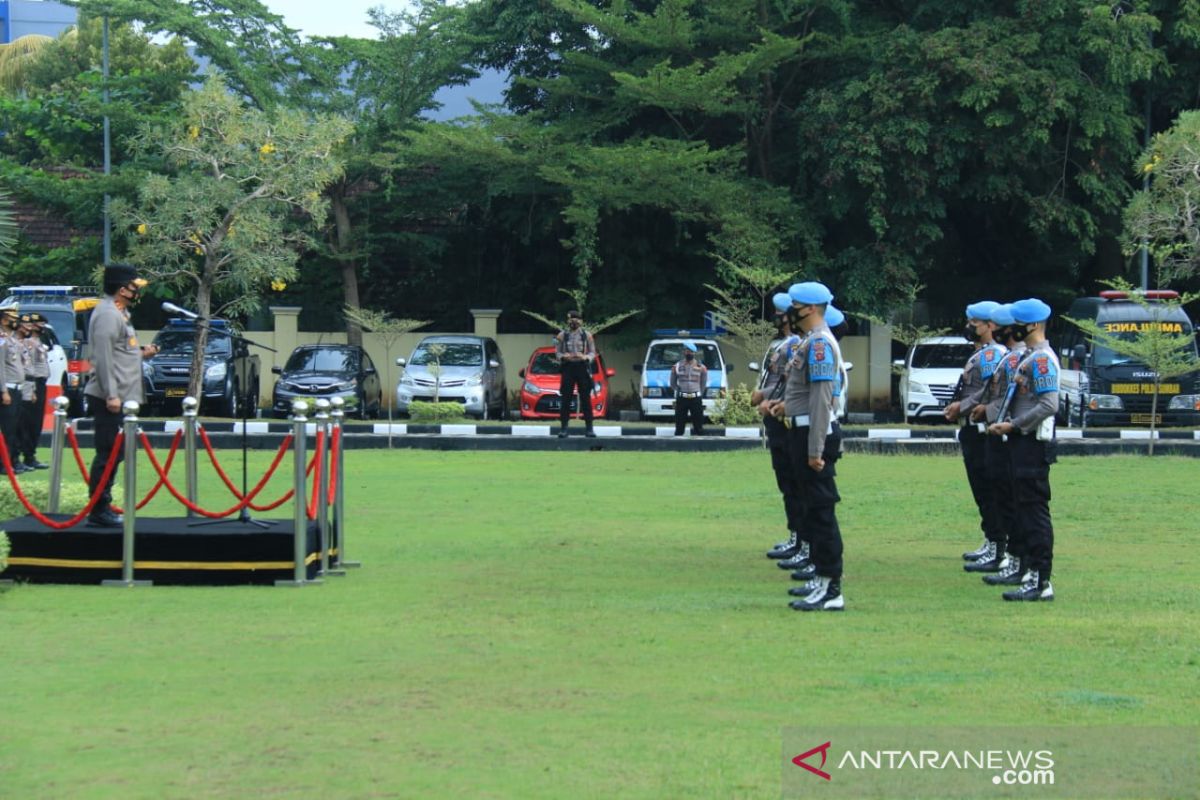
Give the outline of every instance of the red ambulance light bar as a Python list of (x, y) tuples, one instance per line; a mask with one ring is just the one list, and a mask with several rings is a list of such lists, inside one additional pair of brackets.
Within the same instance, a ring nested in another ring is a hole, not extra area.
[[(1172, 290), (1163, 290), (1139, 290), (1132, 293), (1151, 300), (1167, 300), (1179, 298), (1179, 292)], [(1106, 290), (1099, 293), (1100, 297), (1107, 300), (1118, 300), (1129, 299), (1130, 293), (1124, 291), (1114, 290)]]

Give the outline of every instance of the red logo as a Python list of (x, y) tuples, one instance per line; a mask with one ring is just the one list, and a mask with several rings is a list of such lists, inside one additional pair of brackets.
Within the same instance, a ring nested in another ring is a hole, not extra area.
[(1049, 372), (1048, 363), (1048, 357), (1043, 356), (1034, 360), (1039, 374), (1041, 375), (1045, 375)]
[(816, 361), (821, 362), (825, 361), (825, 344), (823, 340), (817, 340), (813, 345), (814, 357)]
[(809, 771), (818, 776), (827, 780), (831, 780), (831, 775), (818, 768), (805, 763), (805, 759), (810, 757), (819, 752), (821, 756), (820, 767), (824, 767), (827, 757), (827, 752), (831, 744), (830, 740), (827, 742), (797, 756), (792, 759), (792, 763)]

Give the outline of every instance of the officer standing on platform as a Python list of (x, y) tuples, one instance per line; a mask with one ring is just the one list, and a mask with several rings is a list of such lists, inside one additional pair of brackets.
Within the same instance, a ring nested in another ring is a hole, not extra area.
[[(26, 471), (19, 465), (18, 422), (21, 384), (24, 380), (23, 347), (16, 335), (16, 329), (19, 319), (19, 310), (15, 305), (0, 311), (0, 390), (0, 433), (4, 438), (13, 466), (14, 474)], [(0, 464), (0, 473), (5, 471)]]
[(570, 408), (572, 396), (577, 386), (578, 392), (578, 406), (584, 417), (587, 437), (594, 437), (591, 397), (593, 388), (592, 367), (596, 354), (595, 344), (591, 333), (582, 328), (582, 321), (579, 311), (572, 310), (567, 313), (568, 328), (556, 334), (556, 353), (561, 369), (560, 392), (560, 424), (559, 439), (568, 436), (568, 425), (571, 412)]
[(708, 377), (708, 368), (697, 358), (698, 348), (694, 342), (688, 340), (683, 343), (683, 353), (681, 359), (672, 367), (669, 384), (674, 396), (675, 412), (675, 436), (682, 436), (690, 416), (693, 436), (702, 434), (704, 413), (702, 400)]
[(1015, 379), (1017, 388), (1009, 409), (1008, 419), (1003, 418), (989, 426), (989, 434), (1008, 437), (1013, 475), (1013, 490), (1017, 526), (1023, 538), (1028, 561), (1020, 588), (1003, 593), (1005, 601), (1053, 601), (1054, 593), (1050, 580), (1053, 558), (1053, 528), (1049, 508), (1051, 493), (1049, 478), (1050, 465), (1055, 462), (1054, 418), (1059, 406), (1059, 361), (1046, 338), (1046, 325), (1051, 313), (1050, 307), (1039, 299), (1031, 298), (1012, 303), (1015, 336), (1024, 340), (1029, 350), (1017, 367)]
[(84, 392), (93, 411), (96, 454), (91, 465), (89, 480), (89, 497), (102, 487), (103, 491), (88, 518), (90, 524), (105, 527), (121, 526), (123, 518), (111, 510), (111, 491), (115, 470), (103, 486), (101, 480), (110, 458), (123, 460), (123, 451), (114, 448), (123, 417), (123, 403), (130, 400), (144, 402), (141, 361), (158, 353), (155, 345), (139, 346), (135, 331), (129, 322), (129, 310), (140, 299), (140, 292), (147, 282), (137, 276), (136, 267), (126, 264), (110, 264), (104, 268), (103, 289), (105, 296), (92, 313), (89, 325), (89, 340), (92, 350), (92, 370)]
[(798, 485), (794, 476), (788, 451), (787, 429), (779, 419), (770, 413), (770, 403), (781, 398), (786, 382), (785, 368), (791, 356), (791, 350), (801, 341), (790, 330), (787, 313), (791, 306), (791, 297), (785, 293), (776, 293), (773, 298), (778, 337), (772, 341), (765, 356), (759, 384), (750, 399), (762, 415), (769, 453), (778, 488), (782, 496), (789, 538), (778, 543), (766, 554), (770, 559), (787, 560), (799, 556), (807, 563), (809, 552), (809, 543), (801, 539), (798, 533), (802, 515)]
[(42, 431), (46, 407), (47, 385), (49, 374), (48, 353), (50, 347), (40, 338), (46, 319), (39, 313), (35, 312), (22, 318), (22, 328), (27, 327), (25, 342), (29, 356), (29, 366), (26, 377), (32, 384), (32, 395), (30, 400), (22, 406), (23, 419), (22, 424), (22, 449), (23, 465), (28, 469), (47, 469), (48, 465), (41, 462), (36, 458), (36, 452)]
[(801, 527), (811, 544), (812, 577), (804, 587), (788, 591), (803, 598), (789, 604), (795, 610), (843, 610), (844, 602), (841, 586), (843, 545), (834, 507), (840, 500), (835, 481), (835, 464), (840, 454), (840, 434), (832, 425), (834, 384), (841, 368), (841, 358), (838, 346), (824, 319), (826, 308), (833, 298), (828, 288), (816, 281), (792, 285), (788, 292), (794, 304), (789, 312), (792, 329), (805, 337), (789, 363), (784, 402), (772, 409), (789, 423), (789, 452), (800, 491), (803, 514)]
[(966, 362), (960, 382), (958, 398), (945, 409), (944, 415), (948, 421), (961, 423), (958, 436), (968, 481), (980, 518), (980, 526), (985, 538), (980, 548), (969, 553), (964, 569), (969, 572), (998, 572), (1005, 555), (1007, 538), (997, 519), (992, 490), (988, 483), (986, 460), (986, 424), (970, 422), (970, 413), (981, 401), (988, 383), (999, 367), (1007, 350), (993, 341), (994, 326), (990, 317), (1000, 304), (993, 301), (979, 301), (966, 307), (967, 324), (963, 335), (976, 344), (976, 350)]

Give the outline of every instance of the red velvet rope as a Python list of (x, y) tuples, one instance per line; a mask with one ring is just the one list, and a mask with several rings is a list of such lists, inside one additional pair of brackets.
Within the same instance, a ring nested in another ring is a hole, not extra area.
[(118, 456), (123, 445), (124, 431), (119, 431), (109, 458), (99, 484), (84, 509), (71, 519), (61, 522), (50, 519), (31, 505), (22, 490), (14, 474), (10, 456), (4, 437), (0, 435), (0, 457), (17, 497), (34, 518), (51, 529), (60, 530), (73, 527), (85, 518), (93, 509), (106, 488), (108, 481), (116, 467)]
[(318, 504), (321, 482), (323, 474), (325, 450), (325, 431), (322, 427), (318, 427), (316, 438), (316, 445), (314, 455), (316, 467), (313, 479), (313, 488), (306, 509), (308, 519), (313, 520), (317, 517)]
[[(169, 473), (178, 450), (183, 434), (183, 430), (177, 430), (171, 444), (171, 449), (168, 455), (164, 469), (166, 473)], [(160, 477), (154, 486), (141, 501), (136, 504), (136, 510), (140, 510), (146, 506), (153, 498), (163, 485), (164, 479)], [(114, 505), (112, 507), (115, 512), (123, 514), (125, 509)]]
[[(238, 503), (226, 510), (219, 512), (208, 511), (199, 507), (180, 494), (167, 478), (153, 450), (148, 437), (143, 432), (142, 442), (151, 463), (155, 470), (163, 479), (164, 484), (175, 499), (190, 510), (203, 516), (214, 519), (228, 516), (241, 510), (249, 505), (253, 499), (264, 487), (272, 475), (282, 456), (278, 456), (272, 467), (248, 493)], [(289, 435), (284, 442), (284, 447), (290, 446), (293, 437)], [(285, 452), (282, 447), (280, 453)]]
[[(201, 426), (199, 430), (201, 438), (211, 462), (228, 489), (239, 500), (243, 499), (242, 494), (232, 482), (217, 461), (215, 451), (205, 430)], [(294, 435), (290, 432), (285, 438), (268, 470), (268, 476), (274, 473), (294, 439)], [(261, 512), (272, 510), (289, 501), (294, 495), (294, 487), (286, 492), (282, 497), (272, 503), (260, 506), (250, 502), (249, 507), (253, 510)], [(315, 463), (315, 458), (309, 462), (306, 474), (310, 473)]]

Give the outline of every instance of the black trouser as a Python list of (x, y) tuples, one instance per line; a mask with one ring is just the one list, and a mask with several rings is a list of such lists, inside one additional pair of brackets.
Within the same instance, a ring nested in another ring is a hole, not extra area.
[(843, 570), (843, 543), (835, 511), (840, 498), (835, 482), (836, 470), (835, 465), (840, 453), (841, 434), (836, 428), (826, 438), (822, 456), (825, 462), (823, 469), (817, 472), (808, 465), (808, 445), (809, 427), (792, 427), (789, 432), (789, 453), (803, 512), (801, 525), (805, 538), (810, 544), (810, 557), (817, 575), (840, 580)]
[(702, 397), (684, 398), (676, 393), (675, 400), (675, 436), (682, 436), (690, 416), (693, 434), (702, 434), (704, 413)]
[(19, 387), (18, 389), (8, 389), (10, 403), (6, 405), (0, 405), (0, 432), (3, 436), (10, 456), (11, 461), (15, 466), (19, 460), (19, 428), (18, 421), (21, 403)]
[(799, 534), (800, 539), (808, 541), (801, 531), (803, 512), (800, 494), (788, 449), (787, 429), (777, 418), (768, 415), (764, 420), (772, 466), (780, 492), (782, 496), (788, 530)]
[(1040, 580), (1048, 580), (1051, 574), (1053, 557), (1053, 530), (1049, 508), (1051, 493), (1049, 478), (1050, 465), (1056, 461), (1054, 443), (1037, 441), (1035, 434), (1014, 433), (1009, 436), (1013, 477), (1012, 481), (1016, 520), (1016, 527), (1024, 541), (1027, 560), (1022, 565), (1038, 572)]
[(588, 427), (592, 426), (593, 412), (590, 400), (593, 384), (589, 363), (585, 361), (563, 361), (560, 383), (560, 422), (563, 427), (567, 426), (571, 415), (570, 404), (572, 396), (577, 386), (579, 399), (579, 409), (583, 414)]
[(996, 544), (1002, 551), (1006, 543), (1006, 534), (1003, 528), (997, 521), (997, 513), (994, 502), (994, 494), (989, 483), (986, 451), (988, 434), (979, 432), (974, 422), (960, 428), (959, 437), (965, 469), (971, 491), (981, 519), (980, 527), (986, 539)]
[[(96, 454), (91, 465), (89, 477), (89, 498), (98, 487), (110, 457), (114, 450), (114, 445), (123, 421), (123, 412), (109, 412), (102, 399), (91, 397), (91, 405), (95, 407), (94, 418), (94, 443)], [(112, 498), (111, 490), (116, 473), (115, 467), (104, 486), (104, 491), (93, 510), (93, 514), (107, 510), (111, 506)], [(118, 463), (123, 460), (124, 450), (123, 446), (116, 451), (115, 456)]]
[(1016, 528), (1016, 513), (1013, 495), (1011, 452), (1011, 445), (999, 436), (987, 434), (984, 443), (986, 473), (991, 497), (991, 505), (999, 535), (1006, 544), (1007, 553), (1024, 559), (1026, 555), (1023, 538), (1020, 531)]
[(47, 378), (36, 378), (34, 382), (34, 400), (22, 402), (19, 439), (22, 456), (25, 462), (32, 463), (36, 460), (35, 455), (43, 427), (47, 389), (46, 390)]

